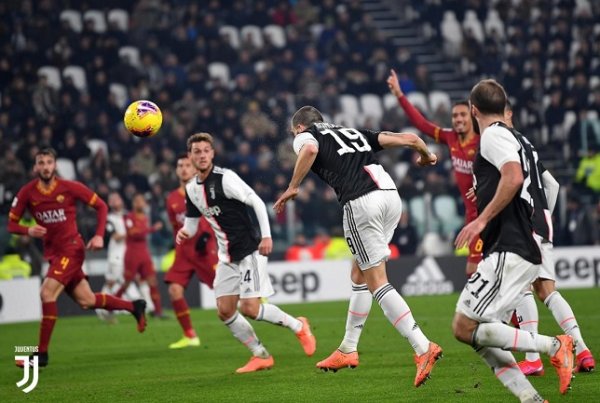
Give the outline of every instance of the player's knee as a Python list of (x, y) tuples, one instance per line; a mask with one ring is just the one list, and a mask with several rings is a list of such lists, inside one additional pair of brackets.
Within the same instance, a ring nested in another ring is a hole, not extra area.
[(43, 303), (52, 302), (53, 302), (57, 299), (54, 296), (54, 292), (46, 287), (42, 287), (40, 290), (40, 298)]
[(182, 286), (178, 284), (172, 283), (171, 282), (168, 289), (171, 300), (177, 300), (182, 298), (183, 296), (184, 290)]
[(472, 336), (473, 329), (463, 320), (461, 316), (457, 314), (453, 319), (452, 328), (454, 337), (459, 341), (463, 342), (470, 345)]
[(77, 297), (76, 302), (84, 309), (90, 309), (95, 307), (96, 300), (94, 294), (89, 294), (91, 295), (85, 294), (87, 295)]
[(260, 308), (260, 304), (258, 303), (254, 303), (254, 301), (242, 301), (240, 305), (240, 310), (242, 314), (253, 319), (257, 319)]
[(217, 300), (217, 310), (218, 316), (221, 321), (226, 321), (234, 316), (236, 312), (236, 308), (235, 305), (226, 304), (220, 303)]
[(533, 284), (534, 290), (540, 301), (544, 302), (552, 293), (556, 291), (554, 281), (538, 279)]
[(355, 269), (355, 267), (354, 266), (351, 272), (351, 281), (355, 284), (365, 284), (366, 281), (364, 276), (360, 269)]

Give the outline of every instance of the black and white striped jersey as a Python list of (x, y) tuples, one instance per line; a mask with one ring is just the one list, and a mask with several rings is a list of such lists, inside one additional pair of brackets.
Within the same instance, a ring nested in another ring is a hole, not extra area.
[(187, 217), (199, 218), (202, 214), (208, 221), (215, 233), (218, 245), (218, 257), (221, 262), (237, 262), (257, 250), (261, 238), (252, 222), (245, 201), (255, 193), (236, 173), (230, 170), (214, 166), (212, 170), (203, 182), (197, 176), (186, 184), (186, 201)]
[(116, 212), (112, 211), (107, 215), (106, 234), (108, 238), (107, 257), (109, 263), (119, 264), (123, 262), (126, 248), (125, 239), (117, 240), (111, 236), (115, 233), (124, 237), (127, 233), (124, 218), (124, 212)]
[(484, 257), (493, 252), (514, 252), (530, 263), (541, 264), (541, 254), (538, 242), (534, 237), (534, 233), (543, 238), (548, 238), (551, 225), (543, 218), (548, 210), (548, 205), (542, 183), (537, 154), (534, 148), (522, 134), (500, 122), (495, 122), (482, 133), (479, 152), (474, 163), (474, 173), (477, 201), (477, 208), (479, 215), (494, 197), (501, 177), (500, 170), (505, 162), (520, 162), (523, 174), (524, 182), (520, 190), (503, 210), (491, 220), (481, 234)]
[(303, 146), (309, 142), (315, 144), (320, 149), (311, 168), (317, 175), (335, 190), (340, 204), (344, 205), (347, 201), (355, 199), (374, 190), (397, 190), (394, 181), (378, 162), (374, 154), (382, 149), (378, 140), (379, 132), (361, 129), (349, 128), (327, 123), (315, 123), (304, 132), (297, 135), (294, 140), (294, 149), (297, 155)]

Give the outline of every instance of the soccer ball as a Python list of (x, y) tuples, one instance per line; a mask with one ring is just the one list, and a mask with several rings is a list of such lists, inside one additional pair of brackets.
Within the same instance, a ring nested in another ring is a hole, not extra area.
[(144, 100), (140, 100), (132, 103), (126, 109), (124, 116), (124, 122), (125, 126), (130, 133), (138, 137), (145, 138), (155, 136), (160, 129), (162, 122), (162, 114), (157, 105), (150, 101)]

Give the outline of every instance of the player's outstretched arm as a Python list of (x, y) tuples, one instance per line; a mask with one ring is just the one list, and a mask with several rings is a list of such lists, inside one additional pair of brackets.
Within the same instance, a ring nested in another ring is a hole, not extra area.
[(436, 142), (439, 141), (445, 142), (443, 129), (429, 121), (410, 103), (402, 91), (395, 71), (392, 69), (387, 80), (388, 87), (389, 87), (392, 94), (395, 95), (398, 100), (399, 104), (403, 109), (410, 121), (412, 125), (425, 134), (435, 139)]
[(437, 157), (435, 154), (431, 153), (424, 141), (418, 136), (412, 133), (397, 133), (384, 131), (379, 134), (378, 141), (382, 148), (386, 148), (405, 147), (410, 148), (418, 152), (420, 156), (416, 163), (422, 166), (426, 166), (435, 165), (437, 161)]
[(310, 170), (317, 156), (319, 150), (317, 146), (311, 143), (306, 143), (299, 152), (297, 161), (296, 162), (292, 178), (290, 181), (288, 188), (279, 198), (274, 204), (273, 209), (278, 213), (282, 211), (286, 202), (295, 198), (299, 192), (299, 187), (301, 183)]

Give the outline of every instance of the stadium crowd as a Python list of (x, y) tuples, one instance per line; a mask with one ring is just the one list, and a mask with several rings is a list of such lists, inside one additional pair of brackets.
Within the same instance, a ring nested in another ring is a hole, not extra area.
[[(51, 145), (59, 151), (61, 174), (79, 179), (105, 199), (110, 190), (118, 190), (129, 204), (136, 191), (146, 192), (153, 218), (165, 220), (165, 194), (179, 185), (173, 171), (177, 156), (185, 151), (185, 140), (192, 132), (207, 131), (217, 138), (217, 164), (235, 169), (269, 205), (286, 187), (295, 161), (288, 121), (290, 113), (303, 104), (313, 104), (331, 118), (341, 113), (340, 95), (388, 94), (385, 80), (391, 67), (399, 71), (404, 91), (428, 92), (435, 88), (425, 66), (419, 64), (406, 48), (396, 49), (357, 1), (266, 0), (229, 2), (212, 0), (205, 3), (183, 0), (120, 0), (92, 1), (27, 0), (0, 3), (0, 144), (1, 224), (4, 228), (14, 192), (28, 180), (36, 150), (42, 145)], [(568, 195), (559, 218), (557, 245), (599, 244), (600, 140), (600, 79), (598, 4), (582, 9), (569, 0), (553, 1), (554, 8), (543, 7), (540, 1), (521, 1), (519, 7), (511, 8), (508, 0), (489, 3), (475, 0), (467, 2), (408, 1), (422, 21), (441, 21), (434, 31), (441, 37), (448, 10), (461, 22), (474, 11), (477, 21), (483, 21), (495, 10), (503, 29), (481, 32), (466, 27), (459, 51), (465, 76), (496, 76), (514, 99), (517, 127), (540, 144), (542, 150), (574, 174), (559, 176)], [(295, 205), (294, 227), (308, 238), (338, 231), (342, 213), (332, 190), (310, 179)], [(406, 201), (419, 194), (452, 195), (460, 209), (460, 198), (446, 162), (422, 172), (411, 169), (399, 180), (401, 197)], [(162, 108), (164, 123), (157, 137), (140, 140), (127, 133), (122, 124), (123, 111), (129, 101), (150, 98)], [(396, 105), (385, 111), (381, 120), (367, 119), (360, 123), (367, 128), (399, 130), (409, 124)], [(396, 238), (400, 254), (415, 252), (416, 231), (406, 216)], [(272, 216), (274, 237), (284, 246), (289, 241), (285, 214)], [(172, 238), (168, 228), (153, 235), (152, 243), (160, 252), (169, 249)], [(411, 163), (412, 153), (383, 156), (383, 164), (392, 167), (399, 161)], [(84, 238), (93, 232), (93, 217), (79, 214)], [(450, 126), (448, 111), (441, 110), (428, 117), (444, 126)], [(248, 25), (262, 28), (258, 32), (242, 29)], [(577, 21), (578, 30), (571, 30), (572, 22)]]

